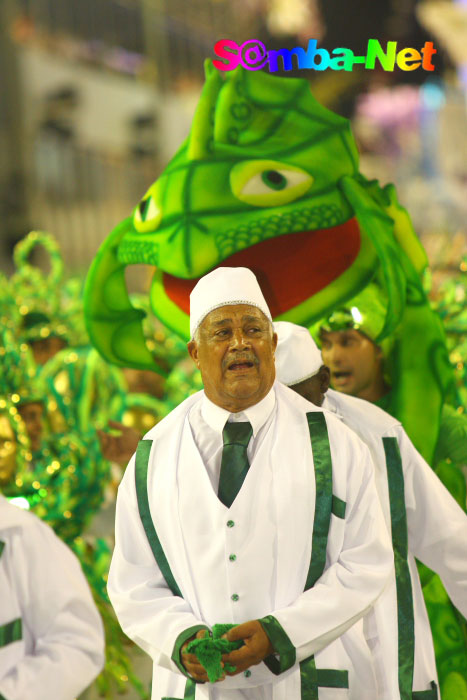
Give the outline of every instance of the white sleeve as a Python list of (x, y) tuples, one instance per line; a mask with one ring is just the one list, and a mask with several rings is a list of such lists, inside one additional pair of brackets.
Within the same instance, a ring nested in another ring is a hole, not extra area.
[(404, 430), (400, 428), (398, 437), (403, 465), (404, 473), (409, 549), (413, 555), (439, 575), (452, 601), (463, 615), (467, 617), (467, 517), (458, 504), (413, 445)]
[[(293, 605), (273, 612), (271, 616), (277, 620), (285, 633), (279, 647), (272, 641), (276, 651), (281, 655), (295, 647), (296, 661), (300, 661), (319, 651), (340, 636), (366, 613), (383, 590), (393, 569), (393, 554), (375, 486), (373, 465), (368, 448), (356, 437), (357, 442), (347, 457), (347, 490), (344, 538), (337, 560), (325, 570), (314, 586), (300, 595)], [(333, 458), (334, 470), (343, 462), (341, 452), (340, 461)], [(280, 670), (286, 670), (287, 664)]]
[(26, 527), (12, 537), (3, 554), (3, 564), (8, 567), (8, 577), (14, 586), (15, 596), (19, 600), (23, 630), (27, 628), (32, 644), (17, 664), (3, 675), (0, 668), (0, 694), (9, 700), (72, 700), (92, 682), (104, 666), (104, 634), (101, 620), (77, 558), (46, 524), (26, 513), (28, 519)]
[(118, 491), (116, 513), (115, 536), (115, 547), (110, 568), (108, 582), (108, 593), (122, 628), (129, 637), (152, 657), (155, 663), (172, 671), (187, 675), (179, 660), (179, 652), (183, 643), (200, 629), (209, 629), (205, 623), (196, 618), (187, 602), (179, 596), (173, 595), (158, 566), (148, 541), (138, 510), (135, 488), (135, 458), (133, 457), (128, 466)]

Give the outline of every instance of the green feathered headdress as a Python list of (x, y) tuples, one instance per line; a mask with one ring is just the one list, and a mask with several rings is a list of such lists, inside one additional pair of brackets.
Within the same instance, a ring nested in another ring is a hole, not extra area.
[[(82, 282), (78, 280), (64, 280), (64, 267), (62, 255), (57, 241), (49, 234), (45, 232), (32, 231), (14, 247), (14, 259), (16, 270), (8, 282), (10, 303), (14, 306), (10, 314), (17, 322), (21, 339), (27, 342), (43, 339), (53, 336), (58, 337), (73, 345), (83, 344), (87, 340), (82, 309)], [(29, 259), (34, 250), (41, 247), (47, 252), (50, 269), (48, 275), (32, 264)]]

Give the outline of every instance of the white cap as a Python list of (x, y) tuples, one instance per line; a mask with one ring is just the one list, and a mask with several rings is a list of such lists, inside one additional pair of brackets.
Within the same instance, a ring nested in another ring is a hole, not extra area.
[(204, 276), (197, 282), (190, 295), (190, 333), (192, 339), (195, 331), (209, 313), (215, 309), (228, 305), (245, 304), (255, 306), (261, 310), (272, 323), (272, 318), (268, 307), (254, 273), (246, 267), (219, 267)]
[(277, 380), (288, 386), (297, 384), (315, 375), (323, 364), (320, 351), (307, 329), (292, 323), (279, 321), (273, 324), (278, 337), (278, 342), (275, 354), (276, 374)]

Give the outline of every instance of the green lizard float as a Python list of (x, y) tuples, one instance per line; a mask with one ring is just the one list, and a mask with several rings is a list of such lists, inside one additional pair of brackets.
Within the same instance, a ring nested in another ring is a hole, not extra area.
[(142, 262), (156, 267), (149, 296), (155, 316), (184, 339), (189, 340), (189, 294), (199, 278), (217, 266), (247, 266), (256, 273), (275, 320), (286, 320), (309, 327), (342, 306), (373, 283), (384, 296), (385, 315), (376, 342), (390, 341), (391, 403), (387, 408), (401, 420), (415, 445), (428, 461), (432, 460), (438, 438), (440, 412), (453, 382), (442, 324), (430, 308), (422, 283), (428, 260), (405, 211), (399, 204), (394, 186), (367, 180), (360, 172), (358, 154), (348, 121), (324, 108), (312, 97), (307, 80), (277, 77), (240, 68), (221, 76), (207, 61), (205, 84), (188, 137), (129, 217), (120, 223), (103, 243), (91, 267), (86, 284), (85, 303), (88, 330), (94, 346), (113, 364), (165, 372), (145, 343), (142, 322), (144, 312), (132, 307), (125, 283), (125, 267)]
[(381, 339), (402, 328), (412, 328), (411, 333), (402, 332), (397, 351), (398, 375), (393, 386), (393, 407), (420, 451), (430, 461), (436, 444), (439, 413), (452, 378), (441, 323), (428, 306), (421, 280), (428, 259), (391, 184), (382, 189), (375, 181), (369, 182), (359, 171), (358, 152), (347, 120), (322, 107), (312, 96), (307, 80), (277, 77), (240, 68), (223, 76), (206, 62), (206, 81), (188, 138), (127, 219), (121, 222), (104, 242), (89, 271), (85, 296), (86, 321), (92, 342), (105, 358), (116, 365), (152, 369), (164, 373), (146, 346), (142, 326), (143, 312), (131, 306), (125, 283), (125, 267), (139, 262), (156, 266), (150, 293), (152, 310), (163, 323), (187, 340), (189, 336), (189, 293), (200, 277), (219, 265), (251, 267), (259, 279), (274, 318), (308, 326), (348, 300), (375, 279), (389, 299)]

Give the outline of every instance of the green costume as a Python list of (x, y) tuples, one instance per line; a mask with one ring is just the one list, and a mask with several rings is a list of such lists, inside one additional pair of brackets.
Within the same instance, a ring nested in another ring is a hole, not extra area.
[[(10, 301), (9, 312), (13, 317), (18, 334), (22, 341), (31, 342), (55, 336), (61, 339), (67, 344), (75, 346), (85, 344), (87, 339), (82, 310), (82, 282), (77, 279), (65, 280), (63, 259), (57, 242), (49, 233), (33, 231), (15, 246), (14, 252), (15, 272), (8, 281)], [(29, 259), (36, 249), (41, 248), (47, 253), (50, 270), (46, 275), (36, 266), (32, 264)]]
[[(115, 690), (124, 692), (130, 682), (143, 698), (148, 694), (135, 675), (125, 647), (126, 641), (107, 598), (106, 583), (111, 554), (111, 543), (84, 532), (102, 504), (105, 489), (110, 479), (110, 464), (102, 457), (95, 430), (100, 421), (106, 421), (113, 402), (118, 412), (118, 381), (109, 381), (119, 370), (108, 366), (93, 348), (83, 346), (87, 339), (82, 308), (82, 283), (78, 279), (63, 281), (63, 263), (57, 244), (49, 234), (32, 232), (15, 249), (16, 272), (9, 279), (0, 275), (0, 418), (7, 417), (16, 446), (14, 478), (2, 487), (3, 494), (17, 506), (30, 510), (47, 522), (78, 556), (93, 593), (95, 601), (104, 622), (107, 640), (105, 669), (95, 681), (102, 697), (113, 697)], [(39, 403), (44, 407), (42, 440), (39, 449), (32, 451), (26, 427), (21, 416), (21, 408), (29, 403)], [(41, 367), (36, 365), (29, 343), (53, 336), (60, 337), (65, 342), (82, 346), (63, 350)], [(30, 254), (37, 245), (42, 245), (50, 255), (50, 272), (47, 276), (27, 261)]]

